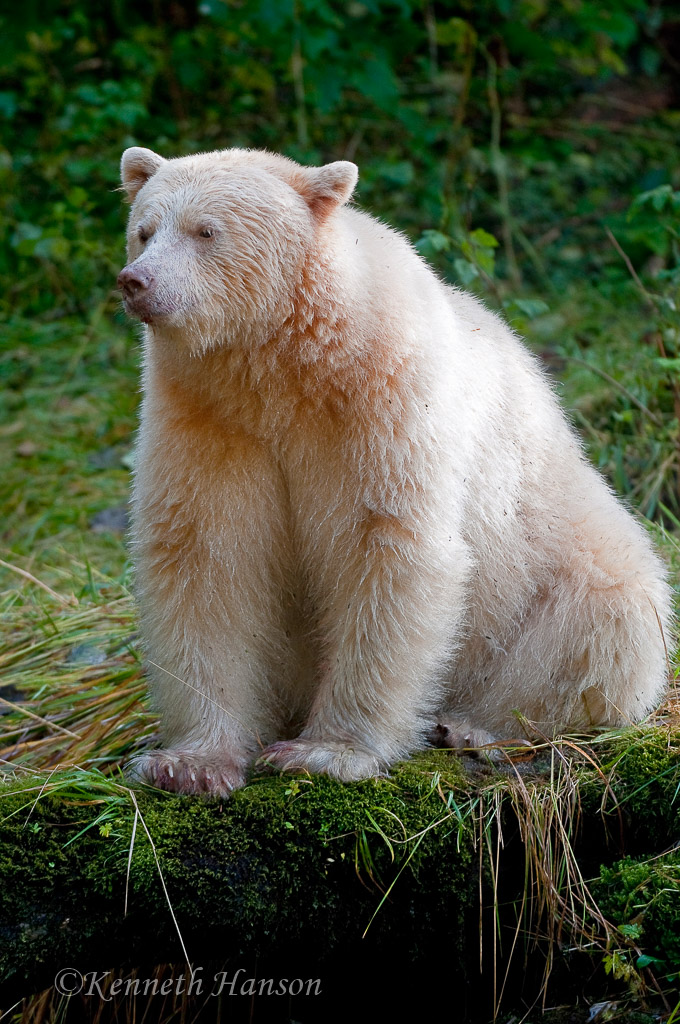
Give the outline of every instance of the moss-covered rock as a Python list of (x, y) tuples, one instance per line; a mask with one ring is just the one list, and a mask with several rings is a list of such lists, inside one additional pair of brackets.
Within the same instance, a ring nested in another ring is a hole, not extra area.
[[(346, 979), (387, 969), (429, 985), (434, 965), (446, 964), (446, 985), (469, 994), (458, 1006), (460, 1019), (488, 1020), (509, 962), (505, 993), (512, 1004), (536, 995), (545, 964), (539, 947), (526, 956), (525, 932), (562, 914), (556, 934), (572, 948), (579, 943), (557, 900), (570, 884), (559, 854), (566, 846), (585, 877), (601, 874), (593, 891), (606, 918), (624, 930), (600, 930), (589, 917), (588, 971), (575, 953), (557, 957), (556, 982), (569, 997), (601, 998), (607, 984), (625, 990), (631, 977), (604, 978), (604, 956), (624, 955), (637, 973), (656, 969), (659, 979), (679, 969), (680, 951), (676, 861), (671, 856), (646, 863), (671, 845), (680, 825), (680, 752), (677, 734), (661, 728), (612, 737), (583, 751), (568, 745), (548, 749), (533, 762), (475, 767), (444, 752), (427, 752), (397, 767), (391, 777), (345, 785), (321, 776), (257, 776), (224, 805), (137, 788), (90, 770), (61, 769), (48, 775), (29, 773), (0, 789), (0, 973), (12, 997), (50, 984), (57, 969), (73, 964), (82, 972), (134, 965), (190, 962), (211, 971), (217, 963), (267, 965), (272, 977), (288, 963), (306, 978), (322, 976), (336, 1000), (345, 995)], [(575, 890), (572, 927), (577, 931), (579, 893)], [(636, 917), (640, 898), (646, 902), (641, 926)]]
[(646, 852), (663, 850), (670, 845), (669, 838), (680, 833), (680, 800), (677, 795), (680, 776), (680, 731), (665, 728), (628, 730), (623, 735), (607, 744), (598, 758), (598, 766), (603, 778), (594, 776), (589, 791), (599, 800), (613, 833), (622, 830), (626, 850)]
[(147, 958), (151, 936), (157, 962), (182, 961), (185, 949), (193, 963), (228, 955), (274, 955), (280, 950), (321, 959), (339, 950), (399, 947), (410, 957), (426, 956), (443, 942), (464, 971), (463, 920), (478, 891), (472, 817), (457, 817), (455, 795), (463, 796), (461, 770), (456, 760), (434, 753), (407, 764), (391, 778), (344, 785), (327, 778), (257, 778), (225, 805), (147, 791), (133, 791), (91, 773), (70, 773), (51, 782), (35, 777), (12, 784), (3, 794), (4, 819), (0, 828), (0, 876), (3, 894), (0, 910), (0, 967), (3, 977), (25, 987), (41, 983), (64, 963), (118, 964)]

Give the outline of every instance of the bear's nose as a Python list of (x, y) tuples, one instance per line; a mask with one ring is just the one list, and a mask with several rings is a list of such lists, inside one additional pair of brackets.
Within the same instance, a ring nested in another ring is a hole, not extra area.
[(155, 279), (151, 273), (143, 268), (130, 266), (123, 269), (118, 276), (117, 283), (119, 288), (127, 298), (133, 298), (139, 296), (143, 292), (148, 292), (153, 284)]

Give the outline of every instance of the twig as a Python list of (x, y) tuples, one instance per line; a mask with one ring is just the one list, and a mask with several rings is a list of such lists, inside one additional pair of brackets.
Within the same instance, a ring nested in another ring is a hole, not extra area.
[(132, 831), (129, 852), (127, 868), (125, 893), (124, 912), (124, 917), (127, 917), (129, 886), (133, 852), (138, 820), (139, 818), (139, 810), (135, 803), (135, 814)]
[(430, 81), (435, 83), (438, 71), (437, 20), (431, 2), (427, 0), (424, 12), (424, 18), (428, 43), (429, 59), (429, 67)]
[(565, 360), (578, 364), (590, 370), (600, 376), (626, 396), (645, 414), (646, 414), (655, 425), (661, 428), (663, 424), (659, 417), (650, 410), (631, 392), (622, 384), (603, 370), (596, 366), (586, 361), (574, 356), (564, 356)]
[(297, 126), (298, 145), (303, 148), (307, 147), (309, 139), (308, 134), (306, 111), (306, 102), (303, 70), (304, 66), (301, 43), (301, 25), (299, 4), (295, 1), (293, 6), (294, 28), (294, 39), (291, 57), (291, 72), (296, 102), (295, 114)]
[(497, 64), (492, 55), (485, 51), (488, 65), (487, 90), (491, 112), (491, 146), (492, 164), (497, 180), (502, 223), (502, 233), (509, 274), (514, 287), (517, 288), (522, 284), (515, 253), (512, 235), (512, 224), (506, 166), (501, 149), (501, 109), (497, 86)]
[(4, 1019), (7, 1016), (20, 1005), (23, 1000), (23, 996), (22, 998), (7, 1010), (0, 1015), (0, 1021)]
[(642, 294), (646, 302), (651, 308), (655, 308), (655, 303), (652, 297), (641, 281), (630, 259), (620, 245), (618, 241), (609, 228), (605, 224), (605, 231), (609, 239), (625, 263), (628, 270), (636, 285)]
[[(605, 230), (611, 242), (623, 260), (634, 282), (641, 293), (646, 304), (650, 309), (657, 310), (659, 305), (657, 296), (647, 290), (638, 275), (631, 261), (609, 228), (605, 225)], [(670, 374), (670, 380), (674, 401), (674, 409), (676, 417), (680, 416), (680, 385), (675, 374)], [(657, 331), (657, 347), (662, 358), (666, 358), (666, 352), (661, 332)], [(680, 454), (680, 436), (676, 434), (675, 443), (676, 454)], [(677, 489), (680, 490), (680, 476), (677, 481)]]

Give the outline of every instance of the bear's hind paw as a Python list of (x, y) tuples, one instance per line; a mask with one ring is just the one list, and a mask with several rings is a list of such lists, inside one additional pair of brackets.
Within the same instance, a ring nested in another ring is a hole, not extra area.
[(430, 731), (428, 738), (432, 746), (439, 748), (449, 748), (458, 753), (473, 756), (485, 756), (493, 761), (507, 760), (506, 748), (532, 746), (527, 740), (501, 739), (484, 729), (472, 725), (468, 719), (452, 717), (439, 720)]

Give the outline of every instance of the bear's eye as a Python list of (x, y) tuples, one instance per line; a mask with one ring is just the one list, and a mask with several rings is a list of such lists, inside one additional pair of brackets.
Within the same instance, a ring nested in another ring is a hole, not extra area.
[(208, 239), (214, 237), (214, 231), (210, 228), (205, 228), (201, 229), (199, 233), (200, 237)]

